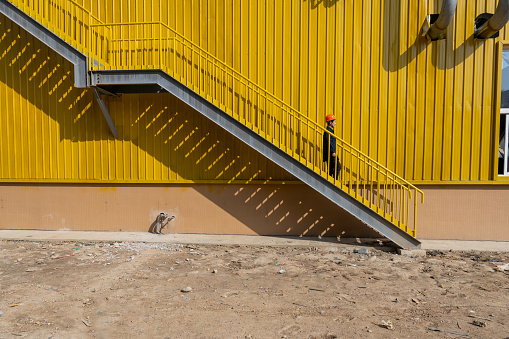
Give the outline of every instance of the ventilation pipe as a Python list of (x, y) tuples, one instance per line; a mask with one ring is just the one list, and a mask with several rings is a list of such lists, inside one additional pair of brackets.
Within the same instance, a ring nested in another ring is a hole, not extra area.
[[(425, 35), (427, 39), (433, 41), (443, 39), (445, 38), (446, 29), (452, 20), (454, 16), (456, 10), (457, 4), (457, 0), (443, 0), (442, 7), (439, 15), (436, 17), (436, 15), (432, 15), (428, 16), (428, 20), (431, 26), (427, 31)], [(436, 18), (432, 23), (433, 18)]]
[(509, 20), (509, 0), (499, 0), (497, 7), (494, 14), (486, 21), (480, 21), (480, 15), (476, 20), (476, 25), (474, 33), (474, 38), (479, 39), (486, 39), (491, 37), (504, 27)]

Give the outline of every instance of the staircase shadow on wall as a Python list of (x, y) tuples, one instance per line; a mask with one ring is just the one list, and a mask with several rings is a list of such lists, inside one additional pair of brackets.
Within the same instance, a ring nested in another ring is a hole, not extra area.
[[(6, 76), (1, 78), (9, 88), (13, 88), (13, 97), (18, 94), (35, 109), (28, 107), (17, 113), (26, 124), (21, 126), (20, 135), (28, 136), (35, 132), (34, 139), (49, 139), (45, 142), (36, 142), (36, 148), (31, 150), (18, 146), (22, 166), (33, 168), (40, 166), (41, 173), (49, 172), (51, 177), (38, 179), (73, 180), (78, 179), (89, 180), (113, 178), (135, 180), (143, 176), (152, 184), (167, 185), (149, 174), (156, 166), (173, 173), (161, 180), (220, 180), (224, 183), (240, 184), (262, 179), (263, 184), (217, 186), (216, 192), (207, 185), (194, 184), (192, 188), (250, 228), (255, 234), (323, 236), (376, 236), (378, 234), (308, 187), (300, 184), (291, 185), (290, 194), (278, 186), (265, 187), (275, 180), (293, 180), (292, 176), (271, 162), (260, 157), (258, 153), (169, 94), (124, 95), (120, 98), (108, 97), (106, 102), (119, 133), (119, 140), (114, 139), (90, 90), (74, 88), (73, 66), (40, 42), (2, 17), (2, 27), (13, 27), (0, 39), (0, 69), (6, 69)], [(13, 150), (6, 160), (14, 161)], [(52, 151), (43, 149), (44, 145), (54, 147)], [(40, 154), (56, 153), (46, 158)], [(63, 155), (72, 157), (66, 160)]]

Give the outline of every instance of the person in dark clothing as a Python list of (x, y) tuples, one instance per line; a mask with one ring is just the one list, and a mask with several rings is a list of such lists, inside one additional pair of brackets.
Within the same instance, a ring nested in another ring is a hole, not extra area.
[[(328, 162), (329, 175), (337, 179), (341, 170), (341, 165), (339, 162), (338, 157), (336, 153), (336, 138), (328, 133), (324, 131), (323, 138), (323, 162)], [(327, 130), (333, 134), (334, 132), (334, 128), (336, 124), (336, 119), (333, 114), (329, 114), (326, 116)]]

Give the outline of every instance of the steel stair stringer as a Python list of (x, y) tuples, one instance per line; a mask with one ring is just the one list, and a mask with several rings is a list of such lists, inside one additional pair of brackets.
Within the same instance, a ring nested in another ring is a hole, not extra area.
[(92, 71), (90, 78), (92, 86), (153, 85), (157, 85), (172, 94), (197, 111), (266, 157), (345, 210), (402, 248), (420, 248), (420, 241), (413, 237), (360, 202), (274, 145), (233, 118), (196, 93), (161, 70), (133, 70), (129, 71)]

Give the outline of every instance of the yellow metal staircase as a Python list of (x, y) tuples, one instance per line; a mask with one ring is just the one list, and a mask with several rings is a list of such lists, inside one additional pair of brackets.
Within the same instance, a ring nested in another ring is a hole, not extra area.
[[(215, 107), (211, 111), (227, 115), (226, 123), (239, 131), (239, 137), (269, 157), (273, 154), (276, 163), (291, 167), (290, 172), (335, 202), (402, 247), (415, 247), (420, 245), (416, 238), (417, 204), (419, 194), (423, 196), (422, 191), (357, 149), (337, 137), (337, 153), (343, 168), (339, 179), (329, 175), (322, 158), (324, 133), (330, 133), (323, 127), (277, 97), (164, 23), (160, 22), (114, 23), (103, 23), (83, 7), (71, 0), (10, 0), (11, 4), (49, 30), (85, 56), (88, 64), (86, 78), (87, 85), (108, 84), (103, 80), (107, 74), (128, 74), (122, 79), (127, 79), (135, 72), (145, 72), (145, 79), (150, 79), (151, 70), (160, 70), (183, 86), (181, 91), (193, 91), (182, 95), (192, 102), (201, 99), (207, 100), (206, 107)], [(261, 148), (276, 148), (265, 152)], [(286, 157), (286, 162), (277, 162)]]

